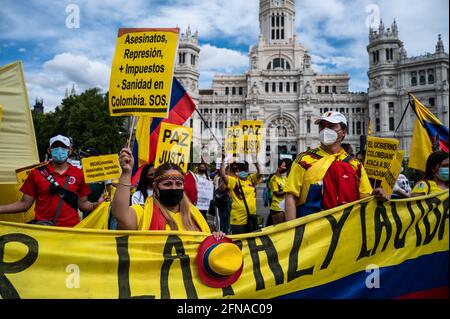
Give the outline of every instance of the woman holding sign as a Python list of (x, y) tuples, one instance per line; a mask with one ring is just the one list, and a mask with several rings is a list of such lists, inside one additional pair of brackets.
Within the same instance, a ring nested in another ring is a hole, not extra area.
[[(184, 192), (184, 175), (181, 169), (176, 165), (168, 163), (161, 164), (155, 171), (154, 178), (154, 191), (153, 195), (147, 199), (143, 207), (139, 205), (128, 206), (130, 196), (131, 178), (131, 174), (134, 161), (130, 148), (123, 148), (118, 159), (122, 169), (122, 172), (112, 204), (111, 210), (118, 222), (118, 229), (131, 230), (174, 230), (210, 232), (209, 226), (198, 209), (191, 203)], [(223, 238), (225, 234), (221, 232), (213, 233), (216, 239)]]

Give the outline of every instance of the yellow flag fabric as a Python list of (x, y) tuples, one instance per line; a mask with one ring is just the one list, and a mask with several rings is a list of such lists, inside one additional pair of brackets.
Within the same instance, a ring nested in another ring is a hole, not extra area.
[(136, 130), (136, 141), (138, 145), (138, 167), (146, 163), (148, 163), (149, 159), (150, 149), (150, 129), (152, 118), (149, 116), (140, 116), (137, 123)]
[[(438, 194), (382, 203), (372, 199), (366, 199), (263, 229), (254, 233), (228, 236), (241, 249), (243, 256), (243, 272), (235, 283), (223, 289), (207, 287), (200, 279), (196, 258), (200, 243), (210, 234), (203, 232), (159, 231), (115, 231), (84, 229), (72, 229), (0, 222), (0, 298), (166, 298), (191, 299), (202, 298), (238, 299), (283, 297), (294, 298), (394, 298), (407, 296), (413, 293), (446, 291), (448, 298), (449, 194), (446, 190)], [(377, 275), (382, 278), (377, 287)]]
[[(39, 160), (33, 124), (25, 83), (22, 63), (18, 61), (13, 63), (0, 67), (0, 103), (3, 107), (3, 111), (2, 122), (0, 128), (0, 205), (13, 203), (21, 198), (22, 194), (19, 190), (19, 184), (16, 175), (16, 169), (34, 164), (40, 163)], [(29, 221), (33, 216), (30, 214), (21, 213), (17, 214), (4, 214), (0, 215), (0, 220), (23, 222)]]
[(441, 121), (432, 114), (414, 95), (410, 94), (411, 99), (416, 112), (416, 117), (410, 150), (410, 157), (408, 167), (416, 169), (425, 172), (426, 164), (428, 157), (433, 151), (433, 146), (431, 138), (425, 126), (426, 124), (437, 125), (443, 125)]

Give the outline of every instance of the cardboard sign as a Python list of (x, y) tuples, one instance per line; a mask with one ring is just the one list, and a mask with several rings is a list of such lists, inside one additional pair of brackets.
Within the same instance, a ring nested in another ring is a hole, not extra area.
[(161, 126), (155, 160), (155, 168), (166, 162), (172, 163), (178, 165), (186, 174), (190, 158), (190, 153), (192, 137), (192, 129), (188, 127), (165, 123), (163, 122)]
[(110, 155), (99, 156), (84, 158), (82, 160), (82, 167), (86, 184), (87, 183), (91, 183), (119, 178), (121, 174), (121, 170), (117, 154), (112, 154)]
[(176, 53), (178, 42), (179, 28), (170, 29), (128, 28), (119, 29), (115, 53), (112, 65), (109, 92), (109, 107), (111, 116), (130, 115), (140, 116), (145, 115), (163, 118), (167, 117), (168, 112)]
[(364, 167), (367, 173), (368, 177), (377, 180), (383, 180), (385, 174), (391, 165), (392, 162), (396, 160), (399, 145), (399, 141), (395, 139), (379, 138), (368, 136), (367, 145), (366, 157), (365, 158)]
[(397, 155), (395, 159), (387, 170), (382, 180), (381, 185), (387, 197), (390, 197), (399, 175), (401, 170), (403, 158), (404, 158), (405, 152), (406, 151), (402, 150), (397, 152)]
[(240, 127), (242, 131), (243, 139), (243, 154), (255, 154), (259, 153), (262, 144), (263, 134), (262, 129), (263, 131), (263, 121), (259, 120), (249, 121), (250, 120), (240, 121)]
[(205, 179), (206, 178), (198, 178), (196, 179), (197, 193), (198, 191), (197, 198), (197, 202), (196, 207), (200, 210), (208, 210), (210, 205), (211, 200), (213, 199), (213, 195), (214, 189), (213, 181)]

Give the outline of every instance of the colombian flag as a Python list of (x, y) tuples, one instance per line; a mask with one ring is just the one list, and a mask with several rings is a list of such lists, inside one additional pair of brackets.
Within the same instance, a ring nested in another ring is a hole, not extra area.
[(441, 121), (432, 114), (413, 94), (409, 94), (412, 101), (412, 106), (417, 116), (414, 128), (410, 151), (410, 156), (409, 167), (424, 171), (425, 171), (426, 163), (429, 155), (434, 151), (441, 150), (447, 153), (449, 152), (449, 129), (443, 125)]
[(133, 156), (136, 160), (134, 165), (133, 172), (132, 184), (137, 184), (140, 176), (140, 172), (145, 164), (154, 161), (156, 154), (158, 140), (160, 128), (162, 122), (179, 125), (183, 125), (195, 110), (195, 104), (191, 98), (178, 80), (174, 76), (172, 85), (171, 98), (169, 109), (168, 118), (152, 118), (145, 116), (139, 118), (136, 128), (136, 140), (133, 147)]

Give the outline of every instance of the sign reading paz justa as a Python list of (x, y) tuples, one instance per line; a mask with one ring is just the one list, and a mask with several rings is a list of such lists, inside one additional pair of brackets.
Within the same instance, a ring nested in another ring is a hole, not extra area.
[(155, 29), (143, 28), (121, 28), (119, 32), (111, 72), (109, 95), (109, 103), (110, 115), (114, 116), (127, 115), (141, 116), (146, 115), (153, 117), (166, 118), (170, 101), (170, 97), (176, 53), (178, 42), (179, 28), (170, 29), (164, 28)]
[(230, 127), (226, 127), (225, 151), (227, 155), (228, 154), (234, 156), (242, 151), (243, 146), (242, 145), (243, 140), (242, 137), (242, 129), (238, 126), (234, 126)]
[(257, 154), (261, 148), (263, 136), (262, 132), (263, 128), (263, 121), (259, 120), (250, 121), (247, 120), (240, 121), (240, 127), (242, 131), (243, 139), (243, 154)]
[(187, 127), (162, 122), (160, 130), (155, 160), (155, 169), (162, 164), (167, 162), (178, 165), (184, 172), (187, 172), (188, 165), (190, 157), (190, 153), (192, 137), (192, 129)]
[(87, 183), (90, 183), (108, 180), (115, 179), (119, 178), (121, 174), (121, 170), (117, 154), (112, 154), (110, 155), (99, 156), (84, 158), (82, 160), (82, 167), (86, 184)]
[(396, 159), (399, 145), (399, 141), (395, 139), (382, 138), (378, 138), (370, 136), (369, 135), (367, 143), (367, 150), (364, 165), (364, 167), (367, 173), (368, 177), (377, 180), (382, 180), (384, 177), (386, 172), (390, 167), (392, 162)]

